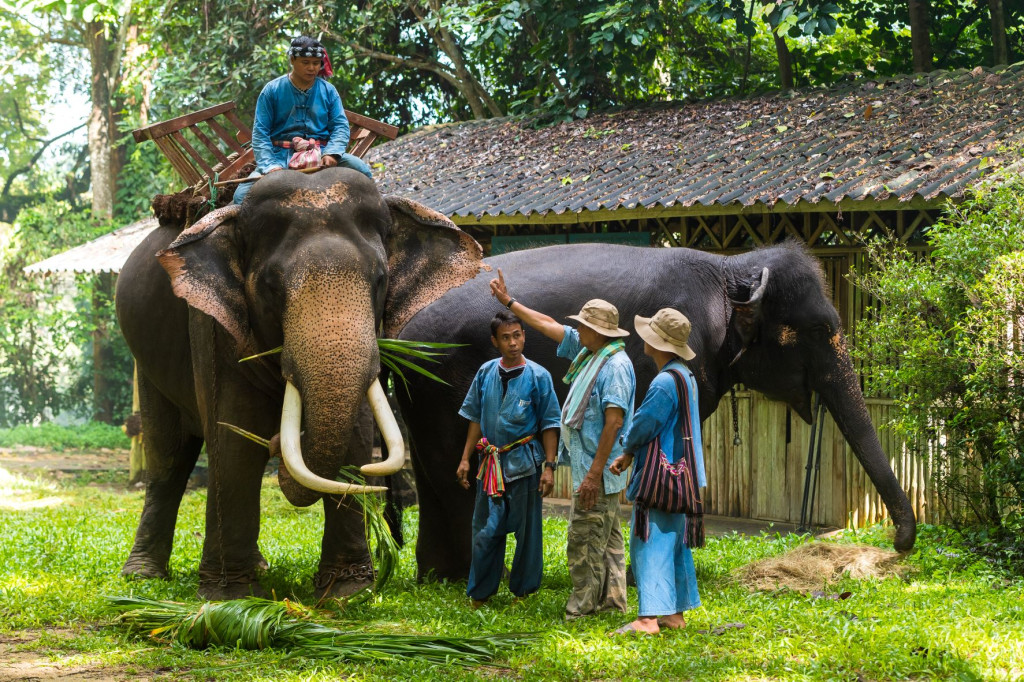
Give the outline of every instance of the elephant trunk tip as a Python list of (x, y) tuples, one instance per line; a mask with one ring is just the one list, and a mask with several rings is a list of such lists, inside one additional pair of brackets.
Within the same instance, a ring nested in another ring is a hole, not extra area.
[(908, 553), (913, 550), (916, 540), (916, 521), (912, 519), (908, 522), (904, 522), (896, 524), (896, 532), (894, 540), (894, 549), (899, 552)]

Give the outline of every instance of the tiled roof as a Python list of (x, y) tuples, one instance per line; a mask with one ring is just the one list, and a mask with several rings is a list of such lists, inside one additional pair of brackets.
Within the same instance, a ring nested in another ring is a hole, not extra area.
[(1024, 62), (997, 71), (980, 67), (971, 71), (941, 72), (847, 84), (836, 88), (645, 108), (593, 115), (584, 120), (534, 130), (524, 121), (507, 118), (434, 126), (373, 148), (367, 160), (384, 166), (374, 174), (382, 191), (410, 197), (457, 219), (639, 208), (696, 212), (715, 205), (740, 209), (760, 204), (778, 209), (803, 202), (833, 204), (875, 200), (934, 200), (958, 196), (987, 170), (1008, 160), (1007, 144), (1019, 142), (1024, 134)]
[(24, 272), (47, 274), (64, 272), (83, 273), (98, 273), (109, 272), (118, 273), (130, 254), (158, 225), (157, 219), (151, 217), (136, 222), (44, 260), (24, 267)]

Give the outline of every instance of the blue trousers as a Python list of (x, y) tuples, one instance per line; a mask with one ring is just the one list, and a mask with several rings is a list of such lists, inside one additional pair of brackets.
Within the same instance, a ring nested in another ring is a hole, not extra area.
[[(636, 580), (639, 599), (638, 616), (647, 617), (671, 615), (699, 607), (701, 603), (698, 591), (692, 552), (684, 543), (686, 518), (684, 514), (673, 514), (651, 509), (649, 513), (650, 525), (649, 539), (645, 542), (633, 533), (630, 538), (630, 552), (632, 569)], [(635, 528), (636, 519), (634, 510), (632, 524)]]
[[(337, 167), (350, 168), (360, 172), (372, 179), (372, 174), (371, 167), (363, 160), (351, 154), (345, 153), (341, 157), (338, 163)], [(240, 184), (236, 187), (232, 202), (234, 204), (241, 204), (244, 198), (250, 190), (254, 182)], [(253, 171), (249, 177), (258, 177), (262, 174), (257, 171)]]
[(539, 590), (543, 571), (542, 520), (541, 494), (538, 490), (539, 474), (537, 469), (532, 475), (507, 483), (503, 498), (493, 499), (484, 494), (478, 481), (473, 523), (472, 560), (466, 594), (476, 601), (484, 601), (497, 592), (503, 571), (507, 535), (514, 532), (517, 543), (509, 579), (509, 590), (519, 598)]

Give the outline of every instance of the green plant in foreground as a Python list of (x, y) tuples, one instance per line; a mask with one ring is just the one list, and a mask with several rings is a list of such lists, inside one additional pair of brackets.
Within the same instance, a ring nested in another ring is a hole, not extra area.
[(340, 630), (307, 620), (309, 611), (285, 601), (277, 602), (253, 597), (191, 607), (182, 603), (133, 597), (111, 597), (110, 610), (117, 614), (117, 620), (137, 632), (145, 632), (156, 641), (176, 643), (195, 650), (216, 646), (250, 650), (287, 649), (290, 655), (338, 661), (371, 661), (385, 659), (416, 659), (437, 663), (478, 664), (488, 662), (500, 654), (536, 638), (533, 634), (504, 634), (473, 637), (442, 637)]

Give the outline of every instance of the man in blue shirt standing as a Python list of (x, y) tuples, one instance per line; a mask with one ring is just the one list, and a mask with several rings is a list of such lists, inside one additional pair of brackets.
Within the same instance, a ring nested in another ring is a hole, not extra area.
[(602, 611), (626, 611), (626, 589), (624, 543), (621, 527), (618, 497), (627, 484), (626, 475), (609, 472), (610, 463), (624, 452), (617, 436), (630, 428), (635, 398), (635, 374), (622, 340), (629, 332), (618, 328), (618, 312), (614, 305), (600, 299), (589, 300), (579, 313), (569, 317), (580, 324), (577, 329), (559, 323), (549, 316), (529, 308), (509, 295), (501, 269), (490, 283), (492, 294), (530, 326), (559, 344), (556, 354), (573, 360), (563, 381), (571, 385), (561, 416), (560, 462), (571, 464), (573, 496), (567, 542), (567, 560), (573, 589), (566, 607), (566, 618), (571, 619)]
[[(291, 69), (290, 73), (270, 81), (262, 90), (257, 102), (252, 138), (256, 167), (250, 177), (255, 177), (286, 168), (293, 152), (292, 141), (296, 137), (314, 141), (322, 148), (320, 165), (324, 167), (340, 166), (355, 169), (372, 178), (371, 169), (366, 162), (346, 152), (349, 141), (349, 125), (338, 90), (324, 79), (333, 74), (325, 48), (317, 41), (304, 35), (292, 40), (288, 52)], [(240, 204), (254, 183), (242, 183), (235, 191), (233, 203)]]
[(480, 469), (473, 520), (472, 558), (467, 593), (476, 609), (497, 592), (503, 571), (507, 535), (514, 532), (517, 544), (509, 579), (509, 589), (518, 598), (539, 590), (543, 570), (541, 497), (549, 494), (553, 488), (559, 421), (559, 408), (551, 377), (547, 370), (522, 356), (526, 337), (521, 321), (512, 313), (500, 311), (491, 322), (491, 340), (501, 356), (484, 364), (477, 372), (459, 413), (470, 422), (463, 454), (456, 473), (461, 486), (469, 488), (470, 455), (475, 451), (480, 453)]

